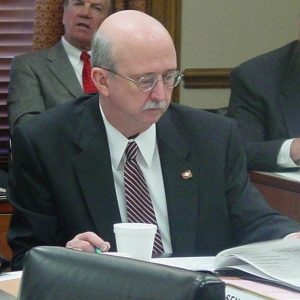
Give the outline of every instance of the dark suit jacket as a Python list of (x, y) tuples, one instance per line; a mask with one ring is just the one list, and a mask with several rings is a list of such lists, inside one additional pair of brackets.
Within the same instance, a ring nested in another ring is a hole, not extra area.
[(277, 161), (278, 152), (284, 140), (300, 136), (300, 41), (294, 41), (281, 48), (259, 56), (244, 63), (232, 71), (231, 78), (231, 86), (232, 90), (229, 104), (228, 115), (236, 120), (242, 136), (244, 148), (246, 152), (249, 169), (263, 170), (268, 171), (278, 170)]
[(12, 62), (11, 68), (9, 89), (8, 106), (10, 126), (13, 127), (17, 121), (26, 119), (35, 114), (40, 113), (59, 104), (78, 97), (82, 95), (83, 91), (61, 41), (50, 48), (15, 57)]
[[(13, 158), (10, 175), (9, 186), (10, 200), (14, 207), (12, 221), (8, 236), (14, 255), (13, 268), (20, 268), (23, 256), (29, 248), (39, 245), (63, 245), (77, 234), (86, 231), (94, 231), (112, 244), (112, 250), (115, 250), (113, 224), (121, 221), (115, 191), (110, 157), (105, 128), (99, 108), (98, 95), (88, 99), (84, 97), (50, 110), (15, 128), (13, 138)], [(260, 194), (251, 185), (245, 170), (245, 159), (238, 140), (237, 128), (232, 120), (207, 112), (178, 105), (171, 104), (168, 110), (157, 124), (157, 140), (162, 168), (168, 211), (172, 246), (175, 255), (213, 255), (225, 248), (240, 244), (282, 237), (289, 233), (300, 230), (300, 226), (275, 212), (268, 207)], [(180, 174), (188, 169), (192, 171), (192, 178), (184, 180)]]

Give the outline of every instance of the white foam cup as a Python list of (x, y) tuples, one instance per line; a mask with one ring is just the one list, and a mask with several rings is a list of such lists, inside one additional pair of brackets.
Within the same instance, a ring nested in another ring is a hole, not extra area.
[(154, 241), (155, 235), (157, 231), (157, 225), (152, 224), (140, 223), (118, 223), (114, 225), (114, 230), (116, 241), (117, 251), (123, 253), (127, 253), (131, 257), (137, 259), (148, 261), (151, 259)]

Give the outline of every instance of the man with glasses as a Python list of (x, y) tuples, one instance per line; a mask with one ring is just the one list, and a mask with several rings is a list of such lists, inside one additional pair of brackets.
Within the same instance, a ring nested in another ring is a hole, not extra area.
[(199, 110), (171, 103), (172, 90), (180, 82), (182, 75), (177, 69), (175, 46), (167, 30), (156, 20), (144, 13), (128, 10), (113, 14), (104, 21), (94, 38), (92, 49), (92, 77), (100, 95), (83, 97), (44, 113), (16, 128), (13, 137), (13, 158), (10, 183), (10, 198), (14, 211), (8, 236), (13, 252), (13, 269), (20, 269), (25, 252), (36, 245), (58, 245), (90, 252), (116, 250), (112, 224), (122, 222), (150, 222), (158, 225), (155, 253), (172, 253), (176, 256), (213, 255), (226, 248), (241, 244), (283, 237), (291, 233), (300, 231), (300, 225), (279, 214), (268, 206), (260, 194), (250, 183), (245, 168), (245, 158), (238, 139), (237, 129), (232, 120)]

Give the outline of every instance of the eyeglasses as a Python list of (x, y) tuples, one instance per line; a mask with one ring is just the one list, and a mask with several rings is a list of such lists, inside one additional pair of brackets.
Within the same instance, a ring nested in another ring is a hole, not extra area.
[(172, 88), (178, 85), (180, 82), (183, 76), (184, 75), (179, 72), (181, 71), (175, 70), (169, 71), (163, 75), (160, 80), (157, 75), (153, 74), (148, 74), (144, 75), (137, 80), (135, 80), (126, 76), (124, 76), (110, 69), (102, 67), (99, 67), (104, 70), (108, 71), (116, 75), (135, 83), (139, 89), (143, 92), (147, 92), (153, 89), (156, 85), (158, 81), (161, 80), (166, 88)]

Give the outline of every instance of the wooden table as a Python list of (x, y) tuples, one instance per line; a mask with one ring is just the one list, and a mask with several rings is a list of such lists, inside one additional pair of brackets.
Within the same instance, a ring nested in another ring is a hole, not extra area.
[(0, 202), (0, 251), (2, 255), (11, 260), (12, 254), (7, 242), (7, 232), (9, 227), (12, 211), (12, 207), (7, 201), (5, 202)]
[(250, 172), (250, 177), (252, 182), (264, 196), (272, 207), (282, 213), (286, 215), (300, 223), (300, 182), (298, 181), (292, 180), (274, 173), (254, 172)]
[(12, 280), (1, 281), (0, 284), (0, 299), (3, 300), (1, 299), (5, 300), (16, 299), (18, 293), (20, 282), (21, 279), (10, 279)]

